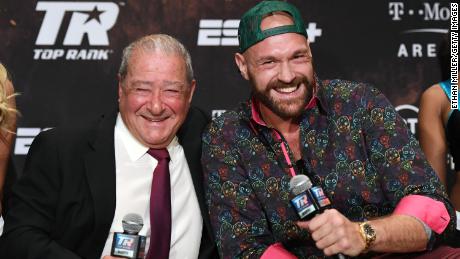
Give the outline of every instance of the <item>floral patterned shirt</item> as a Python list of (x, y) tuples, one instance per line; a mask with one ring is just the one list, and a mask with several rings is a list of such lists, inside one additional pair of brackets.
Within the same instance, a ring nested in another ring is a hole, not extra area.
[[(364, 84), (340, 80), (321, 81), (317, 80), (316, 105), (304, 111), (301, 117), (300, 132), (302, 159), (309, 162), (316, 179), (322, 186), (335, 208), (352, 221), (362, 221), (391, 214), (400, 199), (411, 194), (425, 195), (445, 203), (451, 217), (450, 225), (436, 240), (442, 240), (454, 231), (455, 214), (442, 185), (425, 158), (417, 141), (385, 96), (375, 88)], [(278, 139), (274, 129), (256, 123), (252, 116), (252, 101), (248, 100), (238, 110), (226, 112), (211, 123), (203, 135), (202, 161), (205, 173), (206, 197), (216, 240), (221, 258), (259, 258), (270, 245), (280, 242), (289, 251), (300, 258), (323, 258), (324, 254), (315, 245), (308, 232), (299, 228), (295, 223), (299, 219), (290, 202), (289, 183), (291, 178), (289, 166), (281, 149), (281, 140), (285, 143), (291, 161), (295, 161), (284, 138)]]

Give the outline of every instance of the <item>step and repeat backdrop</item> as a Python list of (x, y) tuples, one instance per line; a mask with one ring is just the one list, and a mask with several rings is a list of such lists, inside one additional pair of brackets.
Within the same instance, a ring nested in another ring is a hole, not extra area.
[[(123, 48), (132, 41), (146, 34), (165, 33), (178, 38), (191, 52), (198, 87), (192, 102), (214, 117), (235, 106), (249, 96), (249, 84), (241, 78), (232, 58), (237, 50), (237, 30), (240, 16), (259, 1), (245, 0), (138, 0), (102, 1), (64, 1), (0, 0), (0, 60), (12, 73), (15, 89), (21, 94), (16, 99), (21, 115), (18, 120), (17, 136), (13, 148), (13, 160), (17, 173), (21, 172), (26, 154), (33, 139), (40, 131), (64, 125), (75, 125), (90, 120), (117, 105), (117, 83), (116, 76)], [(384, 92), (407, 122), (411, 130), (416, 134), (417, 124), (418, 100), (423, 90), (442, 79), (437, 54), (444, 36), (448, 31), (450, 19), (450, 1), (386, 1), (351, 0), (343, 1), (321, 0), (291, 0), (303, 13), (313, 53), (317, 74), (322, 79), (340, 78), (371, 83)]]

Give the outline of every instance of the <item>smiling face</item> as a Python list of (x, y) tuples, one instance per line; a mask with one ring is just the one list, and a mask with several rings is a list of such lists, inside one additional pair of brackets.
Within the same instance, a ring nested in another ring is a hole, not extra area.
[(158, 50), (150, 51), (146, 51), (139, 49), (135, 49), (131, 55), (127, 73), (124, 78), (120, 78), (119, 87), (119, 108), (122, 119), (128, 129), (135, 138), (144, 145), (151, 148), (164, 148), (171, 142), (187, 114), (195, 87), (195, 81), (188, 82), (186, 78), (186, 68), (184, 60), (178, 55), (174, 54), (165, 54)]
[[(312, 59), (311, 53), (307, 39), (302, 35), (295, 33), (285, 33), (269, 37), (247, 49), (243, 54), (237, 53), (235, 56), (235, 60), (244, 78), (251, 81), (254, 95), (261, 103), (261, 109), (267, 108), (276, 115), (284, 119), (288, 119), (295, 118), (300, 115), (312, 95), (314, 81)], [(268, 16), (261, 22), (261, 29), (263, 30), (293, 23), (291, 17), (282, 13), (277, 13)]]

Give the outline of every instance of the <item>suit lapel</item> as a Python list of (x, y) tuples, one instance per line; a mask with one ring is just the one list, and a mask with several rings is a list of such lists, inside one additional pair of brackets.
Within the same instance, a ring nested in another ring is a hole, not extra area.
[(200, 160), (201, 149), (194, 148), (186, 143), (183, 144), (184, 151), (186, 158), (191, 174), (192, 179), (197, 197), (200, 204), (200, 208), (203, 213), (208, 213), (204, 206), (205, 202), (203, 192), (203, 184), (202, 169), (201, 165)]
[(92, 149), (85, 157), (86, 174), (91, 193), (93, 199), (95, 215), (95, 234), (98, 235), (95, 239), (98, 243), (93, 247), (104, 247), (105, 242), (113, 220), (116, 203), (115, 159), (114, 144), (114, 130), (117, 112), (114, 112), (107, 116), (103, 116), (93, 137), (90, 141), (90, 145)]
[(194, 107), (191, 107), (187, 117), (177, 134), (179, 141), (183, 148), (190, 171), (192, 180), (193, 182), (204, 224), (208, 234), (211, 238), (213, 236), (204, 194), (203, 179), (203, 172), (201, 162), (201, 134), (204, 127), (207, 123), (202, 116), (198, 116), (199, 111), (195, 110)]
[(208, 212), (206, 204), (204, 195), (203, 178), (203, 173), (200, 159), (201, 155), (201, 144), (198, 149), (196, 146), (194, 147), (191, 145), (183, 144), (184, 151), (190, 171), (195, 191), (203, 219), (204, 224), (209, 236), (213, 236), (208, 214)]

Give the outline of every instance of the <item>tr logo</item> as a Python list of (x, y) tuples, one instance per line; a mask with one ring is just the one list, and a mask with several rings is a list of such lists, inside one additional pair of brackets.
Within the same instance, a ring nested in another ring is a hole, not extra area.
[(109, 43), (107, 31), (112, 28), (116, 21), (119, 12), (119, 8), (115, 3), (109, 2), (52, 2), (38, 1), (36, 8), (37, 11), (45, 11), (45, 15), (36, 41), (36, 45), (54, 45), (66, 13), (71, 12), (70, 22), (66, 31), (63, 45), (68, 46), (76, 46), (80, 45), (86, 33), (90, 45), (108, 46)]
[(122, 247), (130, 249), (129, 248), (133, 249), (132, 248), (134, 243), (134, 239), (131, 237), (120, 237), (118, 240), (118, 241), (117, 245)]

